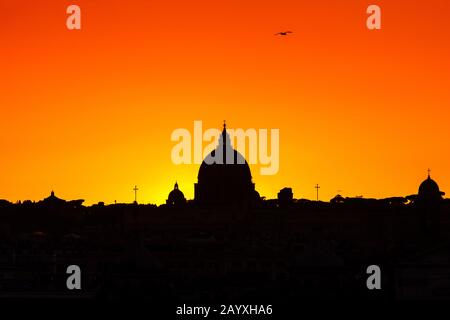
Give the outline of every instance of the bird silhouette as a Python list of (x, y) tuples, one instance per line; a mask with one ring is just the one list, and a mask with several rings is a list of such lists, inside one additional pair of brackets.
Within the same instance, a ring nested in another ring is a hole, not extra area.
[(291, 31), (282, 31), (284, 32), (279, 32), (274, 35), (287, 36), (289, 34), (294, 33)]

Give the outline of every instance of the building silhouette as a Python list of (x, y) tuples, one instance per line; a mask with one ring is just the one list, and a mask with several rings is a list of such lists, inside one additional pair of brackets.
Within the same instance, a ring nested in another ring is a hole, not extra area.
[(71, 200), (68, 201), (60, 198), (56, 196), (54, 191), (52, 190), (50, 195), (46, 198), (41, 201), (40, 203), (45, 206), (54, 207), (62, 206), (77, 207), (81, 207), (84, 201), (83, 199)]
[(286, 206), (292, 203), (293, 201), (293, 195), (292, 188), (289, 188), (285, 187), (279, 191), (277, 196), (278, 202), (280, 206)]
[(166, 205), (173, 207), (179, 208), (184, 206), (186, 204), (186, 200), (184, 195), (182, 191), (180, 190), (177, 181), (174, 186), (174, 189), (170, 192), (167, 200), (166, 201)]
[(430, 177), (430, 173), (428, 173), (428, 175), (427, 179), (422, 182), (419, 187), (418, 194), (418, 199), (422, 201), (429, 201), (434, 202), (442, 200), (442, 199), (445, 194), (445, 192), (440, 191), (438, 184)]
[[(380, 199), (337, 196), (328, 202), (294, 198), (293, 190), (288, 187), (281, 189), (276, 199), (260, 199), (253, 183), (250, 169), (243, 156), (232, 148), (225, 125), (217, 148), (206, 157), (200, 167), (194, 201), (187, 201), (177, 182), (168, 195), (166, 203), (160, 206), (135, 203), (119, 203), (84, 206), (81, 200), (68, 201), (56, 197), (54, 192), (42, 201), (12, 203), (0, 200), (0, 275), (0, 299), (40, 298), (44, 296), (59, 299), (145, 299), (153, 302), (222, 303), (249, 301), (256, 303), (291, 303), (303, 298), (362, 299), (450, 299), (450, 202), (430, 175), (419, 185), (418, 194)], [(79, 265), (82, 270), (82, 291), (76, 295), (66, 289), (67, 265)], [(370, 293), (366, 287), (366, 267), (373, 264), (380, 265), (382, 272), (382, 290)], [(243, 219), (240, 215), (244, 206), (247, 212)]]
[(419, 187), (418, 193), (415, 201), (419, 214), (423, 232), (429, 237), (434, 237), (438, 238), (441, 236), (440, 215), (440, 209), (443, 197), (446, 194), (440, 190), (438, 185), (430, 176), (430, 170), (428, 170), (428, 175), (427, 179), (422, 182)]
[(248, 207), (255, 203), (259, 200), (259, 195), (255, 189), (249, 165), (243, 156), (231, 146), (230, 137), (226, 130), (226, 124), (224, 124), (222, 132), (220, 136), (218, 146), (203, 160), (198, 173), (198, 182), (194, 185), (195, 203), (200, 206), (205, 207), (231, 207), (235, 206), (242, 207)]

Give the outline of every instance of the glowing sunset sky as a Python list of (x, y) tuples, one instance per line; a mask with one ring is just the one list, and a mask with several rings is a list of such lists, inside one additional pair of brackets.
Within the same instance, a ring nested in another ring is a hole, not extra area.
[[(339, 192), (345, 196), (384, 197), (416, 193), (428, 167), (443, 191), (450, 192), (450, 3), (446, 0), (394, 1), (207, 0), (178, 1), (172, 0), (104, 0), (42, 1), (0, 0), (0, 146), (0, 200), (40, 200), (54, 190), (57, 196), (67, 199), (83, 198), (90, 204), (98, 202), (132, 202), (134, 184), (140, 188), (138, 200), (143, 203), (163, 203), (176, 179), (187, 198), (192, 198), (199, 165), (173, 165), (169, 154), (175, 143), (170, 140), (171, 132), (178, 127), (193, 130), (193, 120), (202, 120), (205, 128), (220, 128), (225, 118), (230, 128), (280, 128), (280, 172), (274, 176), (261, 176), (257, 167), (252, 167), (253, 178), (260, 195), (272, 198), (283, 187), (292, 186), (296, 198), (315, 198), (314, 184), (320, 183), (320, 198), (327, 201)], [(366, 27), (366, 7), (374, 2), (382, 8), (382, 31), (369, 31)], [(69, 31), (66, 27), (66, 7), (71, 4), (80, 5), (82, 12), (82, 30)], [(273, 34), (285, 30), (295, 31), (291, 36), (280, 37)]]

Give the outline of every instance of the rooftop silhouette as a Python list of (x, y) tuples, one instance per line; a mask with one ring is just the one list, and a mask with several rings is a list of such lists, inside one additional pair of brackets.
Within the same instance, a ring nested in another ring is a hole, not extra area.
[[(328, 202), (319, 199), (320, 184), (316, 184), (317, 196), (316, 200), (295, 199), (292, 187), (281, 188), (276, 200), (260, 197), (253, 182), (250, 168), (244, 157), (231, 146), (225, 123), (217, 146), (200, 164), (194, 199), (186, 200), (178, 182), (168, 194), (166, 203), (159, 206), (138, 203), (137, 192), (139, 188), (134, 186), (134, 203), (104, 205), (103, 201), (93, 206), (83, 206), (83, 200), (63, 200), (51, 190), (50, 196), (38, 202), (27, 201), (15, 203), (0, 200), (0, 272), (10, 274), (8, 278), (0, 278), (1, 295), (11, 299), (27, 297), (38, 298), (44, 295), (60, 298), (74, 298), (64, 289), (67, 264), (81, 265), (84, 279), (82, 296), (87, 299), (147, 299), (151, 301), (189, 301), (195, 303), (226, 303), (249, 298), (273, 303), (294, 301), (299, 298), (369, 299), (450, 298), (447, 282), (450, 272), (445, 268), (450, 258), (450, 200), (443, 198), (445, 194), (431, 177), (430, 170), (414, 195), (375, 199), (337, 195)], [(364, 273), (368, 265), (377, 263), (384, 271), (382, 292), (374, 294), (365, 290)], [(429, 285), (438, 289), (426, 291)]]
[(224, 122), (222, 133), (219, 139), (218, 146), (205, 158), (200, 167), (198, 174), (198, 181), (195, 185), (195, 202), (201, 206), (248, 206), (255, 203), (259, 200), (259, 195), (255, 189), (255, 185), (252, 181), (252, 177), (249, 165), (243, 156), (231, 146), (230, 137), (226, 130), (226, 125)]

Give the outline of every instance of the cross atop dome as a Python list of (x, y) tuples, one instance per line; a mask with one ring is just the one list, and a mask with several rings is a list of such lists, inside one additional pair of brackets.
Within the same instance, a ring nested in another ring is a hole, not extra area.
[(227, 145), (231, 145), (231, 140), (229, 135), (226, 129), (226, 120), (224, 120), (223, 123), (223, 130), (220, 137), (219, 138), (219, 146), (223, 146), (223, 153), (225, 157), (226, 151), (227, 153), (226, 148)]

